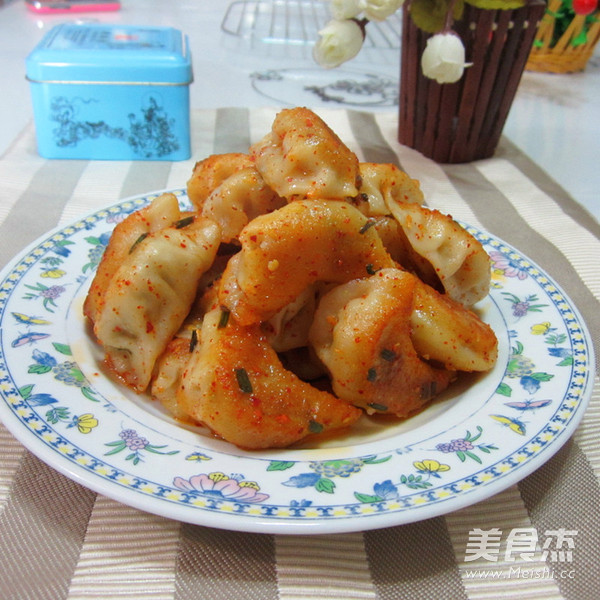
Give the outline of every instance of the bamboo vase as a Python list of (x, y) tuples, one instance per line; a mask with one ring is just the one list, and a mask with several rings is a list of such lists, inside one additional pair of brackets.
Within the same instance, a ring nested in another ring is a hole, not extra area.
[(472, 63), (458, 82), (451, 84), (440, 84), (422, 75), (420, 59), (430, 35), (417, 28), (404, 7), (401, 52), (400, 97), (398, 140), (403, 144), (413, 148), (439, 163), (462, 163), (490, 157), (495, 151), (529, 55), (537, 29), (545, 10), (545, 3), (541, 0), (534, 0), (523, 7), (513, 10), (482, 10), (466, 4), (463, 18), (455, 23), (453, 28), (465, 45), (467, 62)]

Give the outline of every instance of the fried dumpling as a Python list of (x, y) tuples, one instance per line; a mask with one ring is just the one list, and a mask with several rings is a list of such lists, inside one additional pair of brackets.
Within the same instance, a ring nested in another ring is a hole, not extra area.
[(379, 163), (361, 162), (359, 166), (361, 178), (360, 192), (354, 200), (354, 204), (365, 214), (370, 217), (385, 216), (391, 214), (390, 203), (415, 203), (420, 205), (424, 204), (424, 197), (418, 181), (409, 177), (406, 173), (395, 165), (387, 163)]
[(214, 154), (200, 161), (196, 162), (191, 176), (186, 185), (188, 198), (197, 211), (200, 212), (205, 201), (213, 191), (217, 188), (230, 176), (240, 170), (254, 166), (248, 154), (240, 153), (226, 153), (224, 154)]
[(322, 201), (300, 200), (291, 203), (269, 214), (257, 217), (239, 234), (242, 250), (230, 260), (224, 272), (219, 289), (219, 299), (222, 305), (228, 308), (243, 325), (266, 321), (291, 302), (308, 286), (319, 281), (340, 283), (364, 276), (371, 270), (394, 266), (378, 235), (367, 218), (349, 203), (342, 201)]
[(356, 196), (360, 182), (359, 163), (357, 157), (339, 138), (321, 118), (307, 108), (285, 109), (278, 113), (273, 123), (271, 132), (251, 147), (250, 153), (259, 172), (270, 187), (280, 196), (290, 200), (301, 198), (323, 198), (340, 199)]
[(148, 235), (138, 242), (126, 257), (110, 282), (104, 295), (103, 306), (94, 324), (94, 333), (105, 350), (105, 361), (108, 369), (130, 387), (139, 392), (144, 391), (149, 383), (155, 362), (187, 317), (197, 292), (199, 280), (212, 264), (220, 242), (219, 226), (211, 220), (191, 216), (174, 225)]
[(403, 264), (406, 268), (411, 268), (430, 285), (437, 287), (435, 282), (430, 280), (434, 272), (447, 295), (467, 306), (473, 305), (488, 294), (491, 276), (489, 257), (481, 243), (449, 216), (417, 204), (408, 204), (392, 203), (390, 207), (392, 214), (400, 226), (414, 255), (412, 265)]
[(164, 193), (153, 200), (151, 204), (131, 214), (114, 228), (84, 303), (84, 313), (92, 323), (96, 321), (97, 316), (103, 305), (105, 292), (112, 278), (136, 242), (146, 235), (164, 228), (172, 224), (181, 218), (181, 214), (177, 198), (173, 193)]
[(309, 335), (312, 346), (330, 374), (333, 389), (337, 396), (371, 412), (380, 412), (406, 417), (418, 410), (448, 386), (457, 370), (487, 370), (494, 365), (497, 344), (494, 332), (473, 313), (419, 281), (413, 274), (397, 269), (383, 269), (370, 277), (345, 283), (332, 289), (320, 301)]
[(228, 243), (235, 240), (245, 225), (257, 216), (268, 213), (286, 204), (286, 200), (278, 196), (266, 183), (254, 167), (246, 167), (235, 172), (228, 177), (210, 193), (201, 206), (201, 214), (216, 221), (221, 228), (223, 242)]
[(361, 411), (345, 402), (300, 380), (297, 376), (283, 367), (278, 357), (258, 325), (243, 328), (230, 313), (224, 320), (222, 308), (217, 307), (205, 315), (198, 345), (185, 369), (177, 396), (178, 410), (197, 422), (206, 425), (217, 435), (242, 448), (254, 449), (286, 447), (310, 435), (347, 427), (360, 417)]

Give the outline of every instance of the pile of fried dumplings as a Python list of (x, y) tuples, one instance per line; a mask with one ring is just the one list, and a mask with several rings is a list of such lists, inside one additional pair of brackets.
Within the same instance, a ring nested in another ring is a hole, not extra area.
[(472, 308), (490, 292), (490, 260), (482, 245), (451, 217), (426, 207), (419, 183), (393, 164), (362, 163), (319, 116), (305, 107), (279, 111), (265, 137), (243, 153), (216, 154), (196, 163), (186, 188), (193, 210), (182, 210), (176, 195), (166, 192), (116, 225), (85, 300), (84, 313), (103, 352), (105, 369), (122, 384), (161, 403), (175, 420), (204, 426), (217, 437), (245, 449), (283, 448), (312, 437), (342, 435), (365, 414), (404, 419), (423, 409), (462, 373), (490, 371), (497, 359), (497, 338)]

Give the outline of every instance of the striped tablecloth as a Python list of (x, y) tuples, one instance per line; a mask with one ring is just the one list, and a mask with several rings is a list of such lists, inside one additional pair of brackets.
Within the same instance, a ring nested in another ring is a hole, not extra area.
[[(597, 387), (583, 421), (569, 442), (549, 461), (520, 482), (486, 500), (453, 513), (410, 524), (371, 531), (313, 536), (278, 535), (234, 532), (183, 523), (139, 511), (92, 492), (45, 465), (23, 447), (0, 424), (0, 596), (3, 600), (108, 598), (168, 600), (220, 599), (294, 599), (489, 598), (507, 597), (581, 600), (600, 598), (600, 477), (600, 396)], [(420, 181), (429, 205), (503, 239), (534, 260), (561, 285), (580, 310), (595, 342), (600, 334), (600, 269), (600, 226), (544, 172), (504, 139), (493, 159), (462, 165), (439, 165), (396, 143), (396, 115), (333, 110), (319, 112), (362, 161), (395, 162)], [(0, 266), (44, 232), (123, 198), (153, 190), (183, 187), (195, 161), (212, 153), (244, 151), (270, 128), (276, 109), (220, 109), (192, 113), (193, 158), (185, 162), (134, 162), (48, 161), (37, 155), (33, 123), (25, 129), (0, 160)], [(505, 536), (520, 529), (571, 534), (570, 555), (531, 562), (517, 553), (508, 563), (500, 552), (492, 563), (483, 556), (474, 561), (464, 561), (470, 533), (478, 528), (487, 531), (497, 528)]]

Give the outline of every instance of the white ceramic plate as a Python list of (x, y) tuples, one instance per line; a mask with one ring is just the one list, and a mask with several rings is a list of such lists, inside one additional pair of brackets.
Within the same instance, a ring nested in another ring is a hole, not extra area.
[[(355, 531), (402, 524), (436, 516), (475, 503), (510, 486), (543, 464), (565, 443), (581, 419), (591, 393), (594, 361), (592, 345), (583, 321), (568, 297), (540, 268), (504, 242), (468, 226), (468, 230), (482, 242), (494, 261), (493, 290), (477, 309), (497, 333), (500, 351), (497, 366), (487, 375), (462, 378), (426, 411), (404, 422), (382, 422), (365, 417), (351, 433), (314, 447), (248, 453), (210, 437), (201, 429), (179, 426), (149, 398), (132, 394), (103, 374), (100, 350), (90, 338), (81, 310), (86, 291), (114, 224), (158, 196), (158, 192), (127, 200), (47, 234), (23, 251), (0, 273), (0, 418), (17, 439), (47, 464), (83, 485), (125, 504), (178, 520), (233, 530), (285, 533), (317, 533)], [(188, 206), (184, 191), (175, 190), (184, 206)]]

